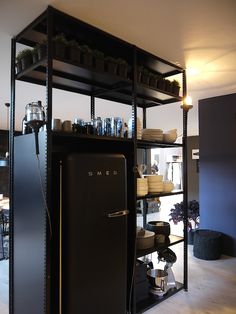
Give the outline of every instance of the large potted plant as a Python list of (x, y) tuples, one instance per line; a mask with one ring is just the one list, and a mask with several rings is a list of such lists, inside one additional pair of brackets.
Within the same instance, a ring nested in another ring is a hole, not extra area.
[[(200, 220), (199, 206), (199, 202), (195, 200), (193, 200), (188, 202), (188, 209), (187, 207), (188, 215), (188, 221), (187, 225), (188, 231), (188, 242), (189, 244), (193, 244), (194, 232), (199, 226)], [(179, 203), (174, 204), (174, 209), (173, 207), (170, 211), (169, 217), (170, 216), (172, 217), (168, 220), (173, 222), (175, 224), (179, 224), (177, 223), (183, 221), (184, 215), (184, 209), (183, 202), (181, 202)]]

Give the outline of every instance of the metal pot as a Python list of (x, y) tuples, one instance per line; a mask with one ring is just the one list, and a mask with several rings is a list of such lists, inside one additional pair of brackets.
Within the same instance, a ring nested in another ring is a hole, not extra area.
[(167, 290), (168, 277), (168, 273), (166, 271), (159, 269), (149, 269), (147, 272), (147, 276), (151, 285), (155, 288), (157, 288), (161, 289), (162, 292), (166, 292)]

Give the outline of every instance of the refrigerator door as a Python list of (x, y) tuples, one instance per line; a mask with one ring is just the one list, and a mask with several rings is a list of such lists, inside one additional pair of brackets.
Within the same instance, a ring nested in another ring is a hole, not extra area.
[(62, 254), (62, 306), (64, 314), (126, 314), (127, 257), (127, 209), (126, 180), (126, 161), (123, 155), (85, 154), (70, 154), (67, 159), (63, 175), (63, 223), (62, 235), (63, 239)]

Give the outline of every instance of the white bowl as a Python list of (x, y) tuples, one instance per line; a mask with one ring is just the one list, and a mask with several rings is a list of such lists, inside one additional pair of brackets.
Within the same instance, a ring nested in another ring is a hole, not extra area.
[(138, 235), (137, 233), (137, 249), (147, 249), (153, 247), (155, 243), (155, 233), (151, 231), (145, 230), (145, 233), (141, 235)]
[(174, 189), (174, 185), (173, 182), (169, 181), (164, 181), (163, 184), (163, 191), (166, 192), (170, 192)]
[(174, 143), (176, 141), (177, 137), (177, 133), (164, 133), (163, 136), (163, 142), (172, 143)]

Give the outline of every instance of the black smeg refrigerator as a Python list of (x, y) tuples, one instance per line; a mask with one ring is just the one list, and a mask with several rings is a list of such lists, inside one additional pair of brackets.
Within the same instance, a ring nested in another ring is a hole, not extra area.
[(67, 158), (63, 169), (62, 184), (63, 188), (62, 199), (63, 206), (62, 221), (62, 270), (61, 283), (62, 289), (62, 314), (126, 314), (127, 282), (127, 217), (128, 213), (127, 204), (127, 191), (126, 160), (123, 155), (115, 154), (86, 154), (72, 153)]

